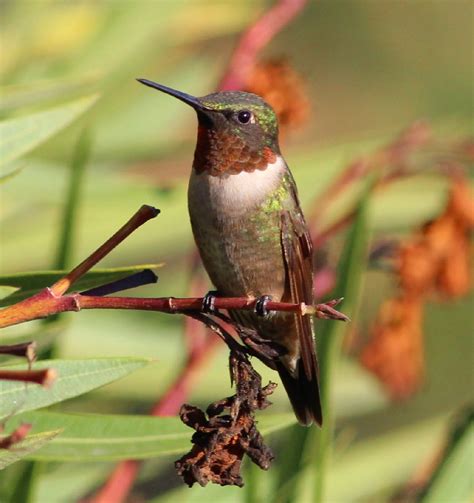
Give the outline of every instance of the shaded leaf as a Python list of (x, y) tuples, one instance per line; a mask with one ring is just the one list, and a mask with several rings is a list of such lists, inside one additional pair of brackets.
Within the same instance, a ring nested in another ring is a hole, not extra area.
[(61, 432), (61, 429), (53, 431), (47, 431), (30, 435), (22, 441), (8, 449), (0, 449), (0, 471), (9, 465), (35, 452), (44, 446), (54, 438)]
[[(13, 304), (26, 298), (51, 285), (70, 271), (64, 270), (61, 271), (55, 270), (49, 271), (38, 271), (8, 275), (0, 275), (0, 285), (6, 285), (20, 289), (0, 303), (0, 307)], [(73, 291), (81, 291), (86, 290), (114, 281), (124, 278), (138, 271), (145, 269), (155, 269), (161, 266), (161, 264), (142, 264), (140, 265), (114, 268), (98, 269), (89, 272), (77, 281), (73, 287)]]
[(49, 110), (21, 117), (11, 119), (0, 122), (0, 164), (4, 164), (9, 163), (14, 160), (32, 150), (69, 124), (83, 113), (94, 104), (98, 97), (96, 94)]
[(77, 222), (77, 212), (81, 193), (84, 183), (84, 176), (85, 168), (90, 156), (91, 144), (89, 131), (85, 129), (78, 139), (70, 166), (70, 174), (68, 182), (68, 188), (64, 212), (62, 218), (62, 224), (57, 251), (57, 256), (53, 268), (62, 269), (69, 267), (71, 259), (74, 242), (73, 240)]
[[(429, 419), (414, 422), (378, 435), (373, 435), (363, 440), (356, 442), (335, 457), (328, 477), (326, 501), (381, 501), (380, 493), (394, 490), (407, 482), (413, 475), (419, 466), (431, 456), (434, 448), (438, 445), (446, 423), (446, 416), (436, 416)], [(314, 466), (308, 466), (308, 472), (314, 472)], [(375, 471), (384, 476), (373, 476)]]
[(474, 438), (474, 411), (470, 409), (463, 419), (462, 424), (458, 425), (451, 435), (450, 442), (445, 452), (442, 460), (435, 472), (424, 495), (420, 500), (420, 503), (435, 503), (447, 501), (455, 501), (461, 503), (467, 503), (471, 500), (474, 488), (474, 482), (472, 470), (473, 466)]
[[(54, 368), (59, 375), (51, 389), (47, 389), (37, 386), (25, 386), (23, 382), (7, 381), (0, 381), (0, 418), (23, 411), (31, 410), (47, 406), (82, 394), (116, 380), (148, 364), (149, 360), (142, 358), (105, 358), (101, 359), (73, 360), (46, 360), (37, 362), (33, 365), (35, 370), (46, 368)], [(24, 369), (25, 365), (4, 366), (3, 369)]]
[(19, 474), (14, 489), (6, 503), (11, 503), (19, 501), (23, 503), (35, 503), (37, 484), (40, 479), (39, 475), (41, 472), (42, 465), (36, 462), (24, 460), (18, 468)]
[[(26, 421), (33, 424), (33, 432), (54, 429), (64, 429), (63, 433), (51, 444), (40, 452), (31, 455), (29, 459), (68, 461), (86, 461), (132, 459), (141, 459), (181, 453), (189, 449), (192, 430), (184, 425), (178, 417), (160, 417), (120, 415), (67, 414), (52, 412), (34, 412), (22, 414), (11, 421), (15, 424)], [(259, 421), (259, 430), (265, 435), (294, 424), (295, 420), (292, 414), (263, 416)]]

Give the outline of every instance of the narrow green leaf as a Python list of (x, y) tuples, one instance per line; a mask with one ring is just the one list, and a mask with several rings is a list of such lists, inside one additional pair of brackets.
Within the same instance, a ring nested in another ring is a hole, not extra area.
[[(19, 290), (0, 303), (0, 307), (13, 304), (26, 298), (51, 285), (70, 271), (66, 270), (51, 270), (49, 271), (37, 271), (7, 275), (0, 275), (0, 285), (5, 285), (18, 288)], [(144, 269), (155, 269), (161, 267), (161, 264), (142, 264), (140, 265), (114, 268), (100, 269), (96, 269), (87, 273), (74, 284), (73, 290), (78, 291), (85, 290), (99, 286), (103, 284), (124, 278), (134, 273)]]
[(60, 433), (61, 429), (53, 431), (46, 431), (28, 436), (22, 441), (8, 449), (0, 449), (0, 471), (9, 465), (35, 452), (44, 446), (53, 439)]
[(19, 288), (19, 287), (4, 285), (0, 285), (0, 299), (4, 299), (10, 296), (20, 289)]
[[(58, 373), (58, 377), (50, 389), (46, 389), (36, 385), (26, 385), (22, 382), (0, 380), (0, 418), (21, 412), (41, 408), (80, 395), (114, 381), (148, 364), (149, 360), (142, 358), (104, 358), (102, 359), (72, 360), (49, 360), (39, 361), (34, 364), (34, 369), (53, 368)], [(24, 364), (1, 367), (5, 369), (25, 369)]]
[(423, 497), (421, 498), (420, 503), (440, 503), (450, 501), (462, 503), (470, 503), (474, 490), (473, 465), (474, 441), (474, 410), (470, 409), (465, 416), (462, 421), (455, 429), (450, 436), (450, 438), (442, 460), (435, 472)]
[(92, 95), (49, 110), (0, 122), (0, 164), (4, 164), (9, 163), (32, 150), (68, 125), (93, 105), (99, 97), (96, 95)]
[[(192, 447), (190, 441), (193, 431), (182, 423), (178, 417), (160, 417), (116, 415), (70, 414), (51, 412), (34, 412), (22, 414), (12, 419), (12, 425), (27, 421), (33, 425), (33, 432), (54, 429), (64, 429), (63, 433), (50, 445), (36, 454), (29, 455), (30, 459), (49, 461), (87, 461), (133, 459), (143, 459), (160, 456), (184, 453)], [(282, 429), (295, 421), (290, 414), (263, 416), (258, 423), (259, 431), (264, 435)]]
[(71, 164), (68, 185), (68, 191), (58, 246), (56, 262), (53, 267), (59, 269), (63, 269), (70, 266), (71, 254), (74, 247), (73, 239), (76, 225), (77, 213), (79, 198), (83, 183), (85, 167), (89, 159), (91, 143), (89, 134), (86, 129), (81, 135), (76, 146)]
[(5, 503), (14, 503), (19, 501), (23, 503), (35, 503), (38, 483), (44, 465), (33, 461), (24, 460), (19, 467), (19, 475), (17, 480), (8, 499)]

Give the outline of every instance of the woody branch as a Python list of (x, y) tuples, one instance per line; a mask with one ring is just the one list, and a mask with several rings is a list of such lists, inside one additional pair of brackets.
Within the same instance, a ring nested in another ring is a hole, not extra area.
[[(185, 298), (175, 298), (171, 297), (157, 298), (111, 297), (92, 296), (78, 293), (64, 294), (81, 277), (135, 230), (152, 218), (158, 215), (160, 210), (144, 205), (133, 215), (131, 219), (100, 247), (68, 274), (49, 287), (26, 299), (0, 311), (0, 328), (6, 327), (25, 322), (43, 318), (64, 312), (77, 311), (88, 309), (125, 309), (155, 311), (173, 314), (179, 313), (186, 314), (202, 310), (203, 297)], [(269, 301), (266, 306), (269, 311), (280, 311), (297, 313), (301, 315), (315, 315), (320, 318), (346, 320), (345, 316), (334, 308), (340, 301), (336, 300), (327, 303), (311, 306), (303, 303), (297, 304)], [(215, 309), (234, 309), (251, 310), (255, 309), (257, 299), (244, 297), (233, 298), (215, 298)]]

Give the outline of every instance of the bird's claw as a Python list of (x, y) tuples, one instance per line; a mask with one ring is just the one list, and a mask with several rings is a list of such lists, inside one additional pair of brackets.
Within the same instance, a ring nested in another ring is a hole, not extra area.
[(203, 298), (201, 310), (205, 313), (212, 314), (217, 312), (217, 309), (215, 307), (215, 300), (218, 292), (214, 290), (212, 290), (207, 293)]
[(268, 302), (272, 300), (272, 297), (268, 295), (263, 295), (257, 299), (254, 310), (257, 315), (262, 317), (266, 317), (269, 313), (266, 306)]

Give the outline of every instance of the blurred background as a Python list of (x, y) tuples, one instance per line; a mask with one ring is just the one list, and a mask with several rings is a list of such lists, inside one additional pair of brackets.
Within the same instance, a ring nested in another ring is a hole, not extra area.
[[(1, 274), (50, 269), (54, 267), (71, 174), (71, 160), (82, 132), (86, 129), (92, 148), (81, 182), (69, 264), (76, 264), (106, 239), (144, 202), (162, 209), (160, 216), (140, 229), (101, 263), (104, 267), (162, 263), (158, 284), (134, 291), (139, 296), (188, 296), (193, 245), (186, 205), (186, 189), (192, 161), (196, 129), (195, 113), (175, 100), (144, 88), (134, 80), (141, 76), (198, 96), (215, 91), (242, 32), (273, 4), (267, 1), (77, 1), (73, 2), (5, 0), (1, 4), (2, 28), (0, 69), (2, 84), (1, 119), (21, 117), (94, 95), (99, 97), (81, 116), (8, 168), (13, 175), (0, 187)], [(315, 203), (354, 160), (368, 157), (375, 166), (389, 164), (386, 158), (372, 157), (415, 121), (424, 121), (415, 132), (431, 137), (408, 163), (415, 173), (396, 180), (371, 196), (368, 221), (372, 249), (381, 243), (415, 243), (427, 238), (425, 223), (445, 216), (454, 197), (451, 178), (429, 170), (439, 155), (458, 160), (459, 148), (472, 132), (473, 89), (472, 3), (468, 1), (313, 1), (258, 54), (261, 72), (277, 66), (276, 80), (287, 84), (283, 100), (293, 117), (283, 129), (282, 149), (296, 179), (306, 214), (322, 209), (315, 217), (319, 230), (328, 229), (350, 211), (359, 196), (363, 176), (322, 206)], [(387, 316), (393, 320), (393, 304), (385, 318), (378, 311), (387, 298), (405, 303), (406, 278), (394, 264), (361, 263), (362, 279), (334, 377), (332, 405), (336, 419), (335, 444), (328, 475), (326, 501), (394, 501), (405, 489), (433, 460), (441, 448), (453, 416), (473, 398), (473, 308), (470, 288), (471, 268), (464, 267), (454, 288), (425, 288), (416, 298), (416, 321), (393, 344), (407, 350), (385, 366), (372, 353), (388, 351), (369, 341), (385, 330)], [(173, 382), (185, 360), (182, 317), (153, 313), (96, 311), (67, 316), (59, 333), (38, 339), (45, 349), (53, 340), (57, 357), (152, 356), (156, 363), (106, 387), (61, 405), (63, 410), (103, 413), (146, 413)], [(184, 488), (170, 469), (172, 458), (145, 462), (131, 501), (243, 501), (249, 493), (232, 487)], [(104, 483), (112, 463), (49, 465), (39, 483), (38, 501), (73, 501)], [(202, 406), (230, 394), (226, 349), (220, 345), (192, 380), (186, 402)], [(279, 469), (293, 431), (290, 427), (268, 438), (278, 457), (273, 468), (258, 477), (262, 499), (278, 483)], [(343, 228), (320, 246), (320, 268), (334, 274), (348, 228)], [(451, 242), (464, 249), (459, 261), (468, 265), (472, 247), (467, 230)], [(289, 411), (289, 403), (280, 386), (268, 413)], [(309, 501), (304, 484), (309, 476), (302, 470), (296, 501)], [(400, 369), (401, 381), (381, 369), (407, 363), (409, 370)], [(255, 73), (245, 87), (256, 90), (264, 78)], [(265, 381), (277, 376), (256, 363)], [(463, 164), (462, 192), (472, 171)], [(209, 287), (201, 280), (199, 295)], [(316, 325), (326, 332), (327, 320)], [(16, 328), (15, 336), (32, 326)], [(323, 294), (331, 296), (331, 284)]]

